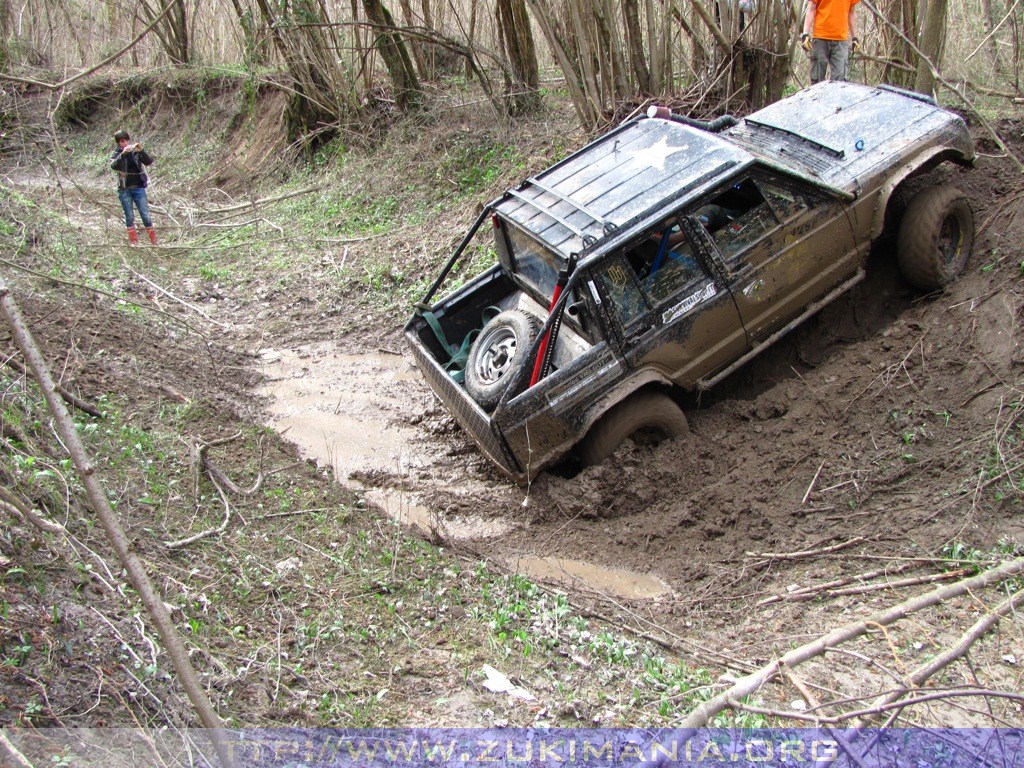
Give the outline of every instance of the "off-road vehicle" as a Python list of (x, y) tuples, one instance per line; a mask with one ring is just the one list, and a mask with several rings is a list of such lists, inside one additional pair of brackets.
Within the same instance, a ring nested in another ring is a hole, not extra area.
[[(677, 403), (681, 392), (708, 389), (863, 279), (870, 244), (892, 228), (899, 267), (907, 281), (925, 292), (941, 288), (964, 267), (974, 240), (973, 214), (964, 194), (950, 185), (927, 186), (906, 202), (900, 185), (942, 162), (973, 164), (974, 146), (964, 121), (927, 97), (887, 87), (822, 82), (740, 120), (727, 116), (703, 123), (658, 108), (625, 123), (486, 205), (404, 328), (419, 368), (436, 394), (491, 460), (518, 482), (573, 453), (586, 465), (604, 461), (626, 437), (646, 435), (674, 438), (687, 432), (687, 420)], [(487, 224), (493, 231), (492, 266), (439, 300), (434, 299), (462, 259), (479, 257)]]

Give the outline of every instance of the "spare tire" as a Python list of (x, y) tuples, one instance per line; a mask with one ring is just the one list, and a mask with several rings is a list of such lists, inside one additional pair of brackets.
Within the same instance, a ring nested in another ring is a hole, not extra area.
[(973, 213), (966, 195), (954, 186), (939, 185), (924, 188), (914, 196), (902, 218), (897, 238), (897, 254), (900, 271), (909, 283), (922, 290), (937, 290), (951, 282), (965, 266), (973, 245), (975, 234)]
[(688, 434), (688, 423), (683, 412), (670, 397), (658, 391), (642, 391), (619, 403), (606, 413), (592, 428), (579, 446), (578, 455), (584, 466), (594, 466), (609, 458), (626, 438), (643, 436), (646, 442), (658, 442), (677, 438)]
[(489, 411), (496, 407), (518, 371), (527, 363), (526, 358), (530, 347), (538, 333), (541, 324), (536, 317), (519, 309), (502, 312), (487, 323), (471, 346), (465, 370), (465, 386), (468, 393), (484, 409)]

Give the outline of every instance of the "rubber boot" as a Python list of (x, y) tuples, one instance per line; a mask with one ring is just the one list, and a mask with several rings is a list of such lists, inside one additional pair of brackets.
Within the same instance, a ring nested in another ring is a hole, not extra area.
[(127, 232), (129, 240), (130, 245), (138, 245), (139, 241), (137, 229), (133, 226), (127, 228)]
[(152, 245), (157, 245), (157, 238), (155, 228), (151, 226), (146, 229), (149, 239)]

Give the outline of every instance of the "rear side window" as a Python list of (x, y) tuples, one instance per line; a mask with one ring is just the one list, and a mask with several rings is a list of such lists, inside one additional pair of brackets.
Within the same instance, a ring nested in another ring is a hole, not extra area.
[(650, 307), (642, 292), (633, 267), (622, 255), (610, 258), (601, 268), (595, 270), (595, 275), (604, 295), (608, 298), (611, 311), (623, 328), (628, 326), (647, 311)]

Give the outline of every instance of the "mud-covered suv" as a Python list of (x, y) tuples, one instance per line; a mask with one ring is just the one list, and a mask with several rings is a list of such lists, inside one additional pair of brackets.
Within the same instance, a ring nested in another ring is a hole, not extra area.
[[(708, 389), (861, 280), (871, 243), (890, 228), (896, 232), (896, 258), (907, 281), (923, 290), (939, 289), (961, 271), (975, 239), (973, 215), (963, 192), (946, 185), (924, 187), (906, 202), (901, 184), (946, 160), (970, 166), (975, 154), (965, 121), (918, 94), (846, 83), (821, 83), (739, 120), (727, 115), (707, 124), (653, 108), (644, 117), (629, 121), (488, 204), (427, 293), (404, 330), (420, 369), (436, 394), (489, 457), (509, 476), (521, 482), (573, 452), (587, 465), (605, 460), (625, 438), (641, 433), (670, 438), (686, 433), (687, 421), (676, 400), (681, 391)], [(435, 297), (461, 260), (489, 254), (494, 264), (438, 301)], [(493, 229), (493, 245), (479, 244), (487, 228)]]

